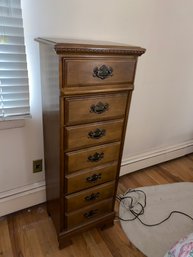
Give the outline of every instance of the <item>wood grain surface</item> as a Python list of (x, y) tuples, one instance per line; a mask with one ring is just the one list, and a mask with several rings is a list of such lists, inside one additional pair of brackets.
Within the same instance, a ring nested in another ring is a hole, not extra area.
[[(116, 94), (108, 94), (93, 96), (86, 97), (66, 98), (64, 101), (65, 107), (64, 109), (66, 110), (65, 115), (65, 121), (66, 125), (71, 125), (75, 124), (88, 123), (105, 120), (112, 119), (123, 118), (125, 114), (128, 94), (126, 93), (118, 93)], [(104, 106), (108, 106), (103, 112), (99, 113), (92, 111), (92, 106), (94, 110), (100, 104)]]
[[(0, 256), (3, 257), (146, 257), (141, 253), (131, 244), (119, 225), (119, 221), (116, 221), (114, 226), (104, 230), (94, 228), (72, 238), (73, 244), (62, 250), (58, 250), (58, 244), (54, 227), (52, 222), (46, 211), (45, 205), (44, 204), (3, 217), (0, 221)], [(120, 178), (118, 188), (118, 193), (123, 193), (129, 188), (133, 188), (137, 187), (187, 181), (193, 182), (193, 154), (181, 158), (158, 165), (136, 172), (126, 175)], [(118, 203), (116, 203), (116, 210), (118, 210)]]
[[(98, 123), (82, 125), (66, 127), (64, 129), (64, 150), (67, 151), (75, 150), (83, 147), (87, 147), (106, 143), (116, 141), (120, 141), (121, 139), (122, 132), (123, 126), (123, 119), (119, 120), (116, 120), (104, 122), (98, 122)], [(97, 138), (97, 131), (100, 131)]]
[(103, 65), (112, 69), (112, 76), (105, 78), (105, 84), (110, 84), (133, 83), (134, 79), (135, 70), (136, 64), (136, 59), (131, 59), (127, 60), (123, 59), (117, 60), (101, 59), (95, 60), (97, 59), (92, 59), (90, 60), (66, 60), (64, 64), (64, 66), (66, 70), (65, 79), (66, 77), (66, 84), (69, 86), (79, 85), (79, 86), (102, 84), (104, 84), (104, 80), (101, 79), (96, 76), (93, 76), (94, 72), (93, 72), (96, 67), (100, 69)]

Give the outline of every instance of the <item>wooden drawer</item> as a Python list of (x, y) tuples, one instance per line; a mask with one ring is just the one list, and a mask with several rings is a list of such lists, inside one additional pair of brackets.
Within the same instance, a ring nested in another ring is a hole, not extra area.
[(134, 77), (136, 64), (136, 58), (133, 58), (125, 60), (122, 59), (118, 60), (112, 60), (102, 59), (98, 60), (94, 59), (86, 60), (64, 60), (65, 73), (66, 75), (64, 80), (67, 86), (74, 86), (78, 85), (83, 86), (87, 85), (106, 84), (132, 83), (134, 81)]
[(81, 208), (108, 198), (112, 198), (114, 193), (114, 191), (115, 181), (111, 182), (110, 182), (97, 186), (93, 187), (90, 189), (84, 190), (80, 192), (69, 195), (65, 197), (65, 211), (69, 212), (74, 211)]
[(127, 100), (128, 93), (123, 93), (121, 94), (109, 94), (105, 95), (95, 96), (80, 98), (65, 98), (65, 124), (68, 125), (72, 124), (89, 123), (95, 121), (99, 121), (107, 119), (124, 118)]
[(118, 160), (119, 155), (120, 143), (121, 142), (117, 142), (115, 143), (107, 144), (102, 146), (94, 147), (81, 150), (77, 151), (69, 152), (65, 154), (65, 162), (66, 170), (70, 173), (80, 170), (88, 168), (91, 168), (105, 163), (114, 161)]
[(68, 194), (80, 191), (80, 190), (89, 188), (106, 182), (114, 180), (116, 178), (117, 168), (117, 162), (114, 163), (109, 165), (109, 164), (98, 167), (93, 170), (88, 169), (88, 170), (78, 172), (70, 174), (65, 177), (65, 183), (66, 193)]
[(65, 137), (64, 138), (65, 142), (64, 143), (64, 149), (69, 151), (78, 148), (84, 147), (88, 147), (94, 145), (105, 143), (113, 141), (120, 141), (122, 133), (123, 124), (123, 120), (114, 120), (116, 121), (111, 121), (92, 124), (86, 125), (82, 125), (67, 127), (64, 128)]
[(97, 218), (104, 214), (109, 212), (112, 211), (113, 199), (111, 198), (112, 199), (105, 200), (95, 204), (89, 206), (81, 209), (80, 210), (65, 214), (65, 220), (66, 226), (68, 229), (76, 226), (80, 226), (85, 223), (88, 222), (92, 221)]

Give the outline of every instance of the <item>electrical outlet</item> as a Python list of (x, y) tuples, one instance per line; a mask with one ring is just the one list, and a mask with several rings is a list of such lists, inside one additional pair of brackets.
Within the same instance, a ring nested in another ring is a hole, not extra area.
[(33, 163), (33, 173), (41, 172), (42, 170), (42, 159), (38, 159), (40, 160), (34, 160)]

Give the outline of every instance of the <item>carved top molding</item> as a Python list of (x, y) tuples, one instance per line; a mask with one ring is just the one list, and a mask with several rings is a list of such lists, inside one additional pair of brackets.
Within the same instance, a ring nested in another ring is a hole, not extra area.
[(104, 49), (80, 48), (58, 48), (56, 45), (55, 49), (56, 53), (61, 55), (62, 54), (99, 54), (104, 55), (102, 54), (109, 55), (135, 55), (140, 56), (146, 51), (140, 50), (132, 50), (114, 49)]
[(147, 51), (143, 48), (135, 46), (131, 46), (127, 45), (108, 42), (94, 41), (73, 40), (59, 39), (53, 39), (37, 38), (36, 41), (46, 44), (51, 45), (55, 50), (58, 55), (80, 55), (78, 54), (85, 55), (117, 55), (121, 56), (128, 55), (140, 56)]

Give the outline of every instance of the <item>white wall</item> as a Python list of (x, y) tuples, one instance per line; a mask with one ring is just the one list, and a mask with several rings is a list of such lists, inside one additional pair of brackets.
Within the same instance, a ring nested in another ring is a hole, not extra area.
[[(6, 213), (9, 206), (6, 196), (12, 195), (9, 203), (13, 202), (21, 208), (29, 205), (34, 192), (40, 191), (39, 199), (31, 201), (35, 203), (44, 201), (44, 173), (32, 174), (32, 160), (43, 158), (42, 122), (41, 117), (41, 99), (38, 44), (33, 39), (38, 36), (76, 38), (119, 42), (141, 46), (147, 48), (147, 52), (139, 59), (129, 121), (123, 157), (122, 174), (140, 168), (184, 154), (193, 150), (193, 103), (192, 99), (193, 93), (193, 34), (192, 30), (193, 18), (193, 2), (178, 0), (163, 1), (159, 0), (134, 1), (130, 0), (97, 0), (22, 0), (23, 13), (30, 80), (32, 119), (27, 121), (25, 127), (7, 130), (0, 130), (0, 196), (4, 205), (4, 209), (0, 207), (0, 215)], [(17, 202), (21, 194), (27, 195), (28, 202)], [(16, 210), (12, 207), (11, 211)]]

